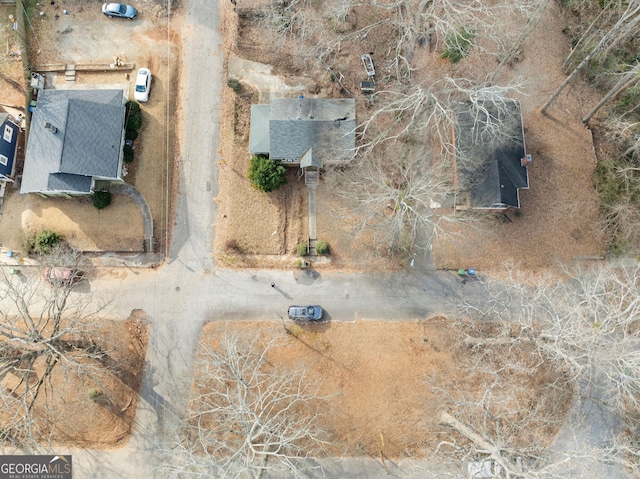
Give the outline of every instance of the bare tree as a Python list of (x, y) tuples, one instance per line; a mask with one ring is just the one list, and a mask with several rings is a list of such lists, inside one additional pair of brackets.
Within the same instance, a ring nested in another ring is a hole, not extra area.
[[(440, 441), (433, 454), (434, 459), (454, 460), (463, 464), (489, 460), (504, 472), (506, 477), (533, 477), (528, 473), (530, 459), (540, 457), (545, 451), (549, 440), (564, 422), (572, 395), (571, 388), (565, 388), (564, 372), (555, 368), (551, 360), (541, 353), (527, 340), (513, 340), (520, 335), (518, 325), (508, 326), (493, 322), (470, 319), (456, 322), (460, 341), (456, 347), (461, 349), (458, 366), (467, 371), (465, 376), (426, 377), (427, 383), (434, 392), (436, 403), (442, 408), (440, 417), (441, 429), (436, 431)], [(511, 326), (509, 334), (503, 331)]]
[[(5, 268), (0, 268), (0, 401), (3, 405), (1, 438), (4, 442), (18, 446), (46, 442), (59, 420), (52, 407), (65, 385), (55, 383), (53, 376), (67, 378), (91, 371), (97, 378), (101, 369), (99, 361), (105, 354), (104, 346), (95, 335), (93, 321), (103, 306), (95, 297), (70, 296), (76, 285), (72, 276), (67, 279), (52, 279), (51, 284), (43, 284), (41, 277), (42, 270), (38, 269), (34, 275), (12, 274)], [(53, 263), (60, 261), (68, 262), (75, 254), (70, 250), (66, 250), (66, 258), (56, 256), (55, 252), (47, 258)]]
[(591, 119), (607, 101), (616, 96), (634, 83), (639, 82), (640, 68), (640, 63), (635, 64), (637, 65), (631, 67), (622, 75), (620, 79), (594, 107), (587, 114), (582, 120), (583, 123), (588, 124)]
[[(480, 301), (468, 299), (462, 309), (471, 320), (464, 321), (462, 344), (473, 351), (468, 365), (469, 377), (464, 384), (455, 384), (448, 378), (429, 378), (429, 384), (439, 384), (435, 392), (442, 407), (441, 422), (446, 427), (441, 431), (442, 439), (433, 457), (453, 464), (500, 468), (502, 477), (552, 478), (581, 477), (625, 477), (625, 471), (639, 471), (640, 465), (637, 449), (639, 376), (636, 372), (640, 342), (640, 268), (600, 264), (588, 269), (562, 270), (562, 275), (527, 276), (511, 267), (506, 277), (485, 282), (487, 296)], [(590, 432), (598, 422), (589, 417), (577, 406), (583, 398), (596, 402), (622, 422), (597, 438), (595, 444)], [(581, 437), (562, 440), (550, 449), (548, 441), (564, 422), (567, 438), (572, 430)], [(575, 390), (575, 397), (567, 416), (567, 407)], [(433, 477), (459, 477), (443, 473)], [(537, 394), (532, 391), (533, 383), (538, 385)]]
[(636, 372), (640, 366), (640, 327), (640, 266), (623, 266), (615, 267), (608, 264), (599, 264), (589, 269), (576, 268), (574, 272), (564, 267), (565, 282), (551, 277), (544, 277), (534, 285), (528, 285), (525, 277), (512, 271), (509, 282), (487, 283), (490, 300), (483, 307), (471, 309), (501, 320), (506, 325), (518, 324), (521, 329), (517, 340), (526, 339), (569, 371), (574, 385), (584, 388), (592, 384), (602, 385), (608, 396), (604, 400), (614, 410), (623, 413), (628, 408), (640, 411), (640, 376)]
[(626, 8), (621, 14), (616, 22), (610, 29), (606, 30), (598, 42), (578, 65), (545, 103), (541, 108), (541, 112), (545, 114), (549, 106), (555, 101), (565, 88), (576, 76), (581, 71), (588, 65), (593, 58), (600, 54), (607, 54), (618, 44), (636, 33), (640, 24), (640, 0), (631, 0), (626, 4)]
[[(483, 218), (470, 212), (462, 213), (454, 210), (458, 190), (468, 188), (457, 172), (480, 170), (493, 155), (492, 149), (522, 134), (519, 111), (514, 100), (507, 98), (506, 94), (519, 91), (517, 86), (506, 87), (474, 88), (472, 81), (448, 79), (425, 87), (419, 85), (408, 89), (406, 93), (379, 92), (380, 104), (358, 128), (361, 141), (357, 147), (357, 159), (347, 167), (341, 167), (330, 171), (325, 180), (333, 183), (332, 190), (345, 199), (346, 206), (338, 212), (344, 218), (353, 236), (366, 235), (373, 245), (390, 247), (392, 251), (412, 254), (417, 250), (428, 250), (434, 237), (446, 235), (455, 229), (450, 226), (462, 223), (482, 228)], [(460, 125), (459, 110), (463, 103), (467, 114), (463, 129), (472, 132), (475, 148), (461, 149), (456, 143), (456, 131)]]
[(322, 414), (324, 399), (302, 371), (280, 369), (269, 361), (269, 350), (275, 343), (265, 343), (259, 339), (247, 340), (234, 334), (222, 336), (217, 348), (206, 346), (199, 360), (200, 371), (196, 381), (195, 396), (190, 402), (189, 413), (174, 449), (170, 451), (171, 456), (170, 477), (202, 477), (235, 478), (260, 477), (263, 471), (279, 471), (287, 473), (289, 477), (298, 477), (305, 466), (304, 459), (324, 448), (326, 434), (318, 424), (318, 419)]
[[(300, 0), (272, 2), (270, 8), (263, 16), (263, 24), (267, 30), (276, 34), (279, 44), (286, 39), (296, 40), (288, 45), (293, 53), (306, 64), (316, 62), (332, 72), (345, 48), (352, 48), (353, 41), (365, 39), (370, 32), (384, 27), (391, 33), (389, 55), (381, 69), (389, 79), (394, 78), (403, 84), (409, 81), (413, 70), (412, 59), (416, 46), (428, 44), (435, 49), (447, 36), (451, 37), (462, 29), (473, 33), (475, 49), (482, 54), (503, 58), (524, 40), (522, 24), (538, 16), (541, 6), (547, 4), (549, 0), (503, 0), (495, 2), (471, 2), (455, 0), (378, 0), (371, 2), (363, 2), (356, 0), (336, 0), (319, 3)], [(376, 20), (356, 29), (345, 23), (354, 8), (372, 9), (377, 14), (370, 16)], [(509, 18), (510, 22), (503, 22), (504, 18)]]
[[(407, 253), (427, 247), (432, 236), (443, 232), (442, 223), (452, 220), (449, 214), (439, 210), (443, 202), (451, 200), (445, 197), (451, 192), (453, 181), (450, 169), (431, 165), (424, 142), (412, 137), (407, 137), (389, 146), (379, 146), (377, 151), (359, 159), (347, 167), (335, 168), (325, 176), (325, 181), (331, 183), (333, 191), (344, 199), (345, 206), (336, 212), (344, 219), (348, 229), (355, 238), (366, 238), (374, 248), (381, 247)], [(427, 244), (420, 245), (415, 242), (419, 234), (426, 238)]]

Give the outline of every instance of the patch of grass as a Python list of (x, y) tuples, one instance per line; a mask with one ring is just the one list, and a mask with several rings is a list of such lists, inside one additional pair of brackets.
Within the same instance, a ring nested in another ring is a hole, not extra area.
[(633, 87), (626, 90), (615, 103), (615, 113), (624, 113), (628, 111), (632, 106), (636, 106), (640, 104), (640, 86), (637, 85)]
[(594, 185), (604, 207), (612, 206), (621, 202), (628, 192), (624, 180), (617, 173), (618, 167), (617, 162), (610, 160), (606, 160), (599, 163), (594, 172), (593, 180)]
[(298, 324), (294, 322), (285, 327), (286, 333), (298, 338), (304, 334), (305, 332), (304, 328), (302, 327)]
[(593, 182), (600, 199), (605, 215), (609, 237), (607, 239), (608, 250), (610, 254), (621, 255), (638, 250), (637, 240), (640, 235), (640, 225), (638, 221), (640, 214), (640, 172), (628, 168), (629, 165), (621, 161), (608, 160), (598, 163), (593, 175)]

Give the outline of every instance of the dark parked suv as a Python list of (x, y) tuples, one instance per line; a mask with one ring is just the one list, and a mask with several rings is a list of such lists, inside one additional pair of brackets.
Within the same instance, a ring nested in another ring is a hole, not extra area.
[(314, 305), (307, 306), (290, 306), (288, 310), (288, 315), (290, 319), (297, 320), (317, 321), (321, 321), (323, 316), (323, 310), (320, 306)]

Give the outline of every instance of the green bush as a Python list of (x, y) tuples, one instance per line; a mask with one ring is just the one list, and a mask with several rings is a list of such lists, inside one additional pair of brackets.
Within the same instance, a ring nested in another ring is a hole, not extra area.
[(142, 125), (142, 114), (140, 106), (137, 102), (129, 100), (125, 105), (126, 111), (126, 131), (132, 131), (130, 130), (137, 131)]
[(97, 389), (91, 389), (88, 394), (89, 399), (95, 402), (95, 401), (103, 395), (103, 393), (101, 390)]
[(316, 252), (321, 255), (324, 255), (329, 254), (330, 248), (328, 243), (323, 241), (317, 241), (316, 244)]
[(126, 130), (125, 135), (125, 139), (134, 141), (133, 140), (137, 139), (138, 135), (138, 134), (137, 130)]
[(124, 145), (123, 150), (123, 160), (125, 163), (129, 163), (133, 161), (134, 157), (134, 148), (128, 145)]
[(238, 80), (234, 78), (229, 78), (227, 82), (227, 86), (237, 93), (241, 90), (242, 86), (239, 80)]
[(441, 58), (450, 60), (453, 64), (457, 63), (464, 58), (468, 56), (470, 50), (473, 46), (475, 37), (475, 32), (462, 26), (459, 31), (447, 34), (445, 37), (445, 49), (441, 55)]
[(59, 234), (53, 231), (49, 230), (42, 230), (36, 235), (34, 245), (34, 249), (39, 253), (45, 254), (49, 252), (51, 248), (58, 244), (62, 240)]
[(98, 209), (102, 209), (110, 205), (112, 200), (112, 196), (110, 192), (102, 191), (97, 191), (93, 193), (93, 205)]
[(298, 255), (301, 256), (305, 256), (307, 253), (307, 244), (306, 242), (302, 242), (298, 244), (296, 250)]
[(287, 183), (286, 176), (286, 167), (282, 165), (279, 161), (275, 161), (258, 155), (254, 155), (251, 160), (247, 175), (249, 180), (254, 188), (267, 193), (274, 191)]

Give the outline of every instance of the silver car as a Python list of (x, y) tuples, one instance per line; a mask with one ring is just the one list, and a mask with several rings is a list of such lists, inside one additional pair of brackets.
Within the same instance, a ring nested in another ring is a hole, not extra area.
[(297, 320), (318, 321), (322, 320), (323, 315), (324, 311), (320, 306), (314, 305), (307, 306), (290, 306), (288, 310), (288, 315), (290, 319)]
[(114, 3), (105, 3), (102, 7), (102, 11), (106, 16), (111, 17), (119, 17), (123, 18), (134, 19), (137, 15), (137, 10), (133, 6), (124, 4)]

